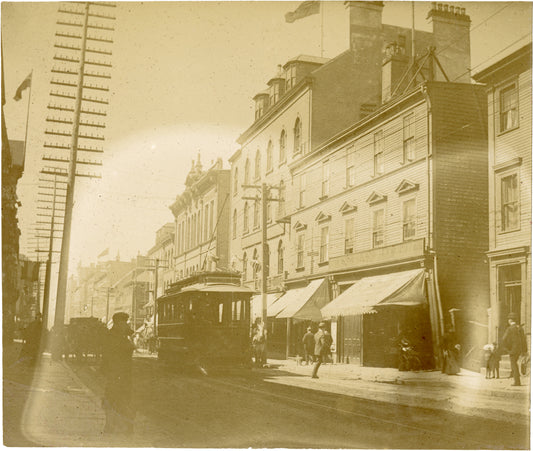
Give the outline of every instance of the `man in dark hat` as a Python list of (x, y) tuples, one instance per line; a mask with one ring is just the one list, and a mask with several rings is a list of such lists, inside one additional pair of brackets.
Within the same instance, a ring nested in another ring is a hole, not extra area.
[(312, 332), (312, 328), (308, 327), (306, 332), (303, 337), (302, 340), (304, 351), (304, 360), (308, 366), (312, 363), (313, 359), (315, 343), (314, 336)]
[(134, 346), (129, 338), (133, 332), (127, 323), (129, 315), (123, 312), (113, 314), (113, 328), (108, 331), (103, 350), (103, 370), (106, 377), (106, 384), (103, 405), (106, 412), (106, 421), (104, 432), (109, 433), (122, 433), (131, 434), (133, 430), (133, 422), (135, 414), (131, 404), (132, 396), (132, 355)]
[(318, 325), (319, 331), (314, 335), (315, 343), (315, 363), (312, 374), (311, 378), (318, 378), (317, 372), (321, 364), (326, 361), (329, 354), (332, 341), (331, 335), (325, 331), (326, 324), (322, 322)]
[(514, 380), (513, 386), (521, 386), (519, 367), (518, 369), (518, 360), (520, 356), (527, 353), (527, 345), (525, 335), (523, 329), (517, 324), (518, 316), (516, 313), (510, 313), (508, 317), (508, 328), (507, 328), (502, 341), (503, 343), (503, 347), (510, 357), (511, 369)]

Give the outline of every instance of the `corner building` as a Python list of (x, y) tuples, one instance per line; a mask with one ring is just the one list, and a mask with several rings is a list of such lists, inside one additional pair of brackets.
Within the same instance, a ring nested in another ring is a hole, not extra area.
[[(424, 356), (427, 368), (439, 363), (439, 341), (446, 327), (454, 328), (460, 339), (466, 367), (479, 368), (479, 346), (486, 342), (487, 270), (483, 253), (487, 248), (486, 101), (480, 88), (469, 84), (470, 50), (469, 36), (470, 20), (464, 9), (434, 3), (428, 15), (433, 27), (432, 33), (415, 31), (415, 70), (411, 66), (411, 30), (381, 23), (383, 2), (346, 2), (350, 17), (350, 50), (328, 61), (302, 56), (286, 62), (281, 72), (268, 82), (269, 90), (256, 95), (256, 121), (239, 139), (242, 148), (231, 157), (232, 177), (232, 223), (231, 252), (239, 258), (244, 280), (259, 288), (259, 265), (268, 264), (270, 352), (288, 356), (301, 354), (301, 338), (307, 326), (326, 318), (330, 320), (337, 361), (353, 361), (372, 366), (397, 366), (398, 355), (397, 337), (408, 333)], [(260, 211), (256, 202), (241, 198), (256, 194), (241, 185), (264, 183), (281, 186), (279, 201), (269, 204), (268, 256), (261, 258)], [(386, 308), (376, 306), (388, 300)]]
[(222, 169), (222, 160), (217, 160), (212, 167), (203, 171), (199, 156), (197, 162), (193, 161), (191, 170), (185, 182), (186, 187), (183, 193), (177, 196), (175, 201), (170, 207), (175, 219), (175, 246), (173, 254), (175, 260), (170, 265), (177, 279), (182, 279), (202, 270), (213, 270), (217, 267), (228, 268), (229, 264), (229, 190), (229, 170)]

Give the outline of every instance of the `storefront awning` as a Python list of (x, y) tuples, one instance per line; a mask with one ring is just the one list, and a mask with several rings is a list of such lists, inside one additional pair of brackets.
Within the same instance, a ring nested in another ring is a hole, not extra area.
[[(262, 296), (263, 295), (259, 294), (252, 297), (252, 319), (254, 319), (262, 316)], [(267, 294), (267, 315), (272, 317), (271, 311), (272, 305), (284, 294), (280, 292), (278, 293), (271, 293)]]
[(329, 302), (329, 293), (327, 281), (323, 278), (311, 281), (307, 287), (290, 290), (272, 306), (278, 312), (274, 315), (278, 318), (289, 318), (316, 321), (320, 321), (322, 317), (320, 309)]
[(424, 289), (424, 269), (418, 269), (400, 272), (383, 275), (363, 278), (356, 282), (352, 286), (323, 308), (320, 310), (325, 319), (337, 316), (348, 316), (375, 312), (372, 307), (388, 305), (398, 305), (411, 306), (423, 304), (427, 302)]

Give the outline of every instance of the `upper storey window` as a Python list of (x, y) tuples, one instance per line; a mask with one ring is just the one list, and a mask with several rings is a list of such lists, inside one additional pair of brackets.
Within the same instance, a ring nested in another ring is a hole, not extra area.
[(518, 178), (518, 173), (516, 172), (501, 177), (501, 226), (502, 232), (516, 230), (520, 229), (519, 187)]
[(255, 107), (255, 118), (256, 120), (263, 116), (268, 106), (268, 94), (260, 94), (254, 99), (256, 100)]
[(244, 184), (246, 185), (250, 184), (250, 163), (249, 159), (246, 159), (245, 167), (244, 180)]
[(286, 160), (286, 133), (284, 129), (281, 132), (279, 142), (279, 159), (280, 163), (285, 162)]
[(233, 195), (236, 195), (238, 191), (238, 169), (239, 168), (235, 167), (233, 185)]
[(269, 172), (273, 169), (273, 148), (272, 141), (269, 141), (267, 148), (267, 164), (266, 171)]
[(301, 142), (302, 126), (300, 118), (297, 118), (295, 122), (294, 128), (293, 133), (294, 131), (294, 145), (293, 154), (297, 154), (300, 152), (301, 148)]
[(403, 122), (403, 161), (406, 162), (411, 161), (415, 159), (415, 127), (414, 114), (409, 114), (408, 116), (404, 117)]
[(271, 105), (275, 104), (279, 100), (280, 94), (280, 87), (278, 83), (273, 83), (270, 87), (270, 101)]
[(296, 85), (296, 67), (295, 65), (291, 65), (286, 71), (286, 77), (285, 75), (286, 83), (286, 91), (287, 91)]
[(502, 132), (518, 127), (518, 89), (516, 83), (513, 83), (500, 90), (500, 132)]
[(382, 130), (374, 134), (374, 175), (379, 175), (383, 174), (384, 170), (384, 159), (383, 155), (384, 149), (384, 136)]
[(254, 179), (257, 180), (260, 178), (261, 174), (261, 155), (259, 149), (257, 149), (255, 157), (255, 163), (254, 168), (255, 166), (254, 175)]

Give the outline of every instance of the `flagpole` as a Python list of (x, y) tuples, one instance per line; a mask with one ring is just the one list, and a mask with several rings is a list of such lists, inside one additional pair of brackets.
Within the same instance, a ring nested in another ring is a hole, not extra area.
[(321, 23), (321, 45), (320, 43), (321, 51), (321, 57), (325, 56), (324, 55), (323, 41), (324, 37), (324, 32), (323, 34), (324, 28), (324, 3), (326, 2), (320, 2), (319, 5), (320, 5)]
[(31, 95), (33, 80), (33, 68), (30, 74), (30, 78), (31, 82), (30, 82), (28, 99), (27, 110), (26, 124), (25, 133), (24, 143), (23, 152), (23, 156), (25, 159), (26, 151), (26, 146), (28, 134), (29, 115), (30, 109)]

